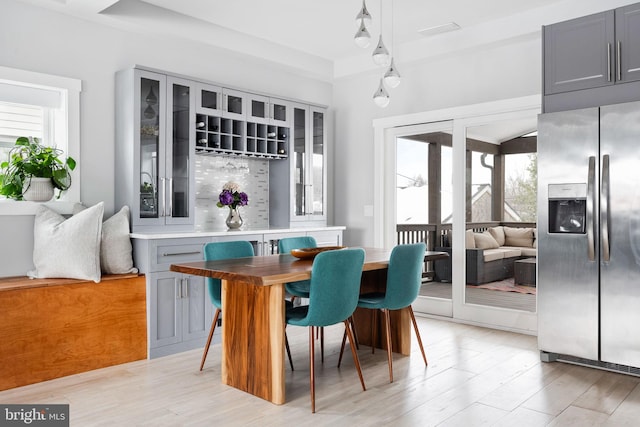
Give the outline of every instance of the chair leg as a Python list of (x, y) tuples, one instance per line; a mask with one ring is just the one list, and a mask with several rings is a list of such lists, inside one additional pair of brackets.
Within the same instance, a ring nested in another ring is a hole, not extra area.
[(375, 347), (377, 339), (377, 316), (378, 310), (373, 308), (372, 312), (371, 335), (371, 341), (372, 353), (373, 355), (375, 351)]
[(390, 322), (390, 310), (384, 308), (383, 310), (385, 317), (386, 339), (386, 343), (388, 360), (389, 374), (390, 378), (390, 382), (393, 382), (392, 353), (391, 331)]
[(217, 308), (212, 323), (206, 344), (204, 350), (203, 355), (201, 360), (200, 371), (202, 371), (208, 352), (212, 339), (217, 323), (221, 310)]
[(359, 342), (355, 325), (355, 322), (353, 316), (350, 316), (349, 320), (351, 325), (352, 332), (354, 339), (356, 347), (356, 349), (360, 350), (359, 349)]
[(411, 305), (408, 307), (409, 311), (413, 324), (417, 339), (420, 349), (425, 363), (428, 367), (428, 363), (427, 360), (423, 346), (415, 317), (413, 310)]
[[(291, 370), (294, 371), (294, 367), (293, 365), (291, 353), (287, 335), (285, 329), (285, 346), (288, 357), (290, 364)], [(286, 330), (286, 325), (285, 328)]]
[(348, 320), (344, 320), (345, 327), (345, 331), (347, 332), (354, 361), (359, 376), (363, 391), (366, 391), (366, 387), (364, 381), (361, 368), (355, 345), (353, 336)]
[[(343, 337), (341, 347), (338, 364), (337, 367), (339, 368), (341, 364), (341, 362), (343, 355), (347, 337), (347, 333), (346, 328), (343, 334), (343, 335)], [(353, 316), (352, 316), (348, 319), (351, 326), (351, 331), (352, 329), (353, 336), (355, 343), (356, 349), (359, 350), (359, 346), (357, 336), (356, 337), (355, 325), (354, 321)]]
[(324, 363), (324, 328), (322, 327), (320, 327), (320, 333), (321, 351), (321, 363)]
[(315, 413), (315, 375), (314, 352), (314, 328), (310, 326), (309, 331), (309, 354), (310, 376), (310, 387), (311, 403), (311, 407), (312, 413)]
[(342, 340), (341, 348), (339, 356), (339, 358), (337, 366), (339, 368), (341, 364), (341, 362), (343, 355), (347, 337), (347, 330), (345, 329)]

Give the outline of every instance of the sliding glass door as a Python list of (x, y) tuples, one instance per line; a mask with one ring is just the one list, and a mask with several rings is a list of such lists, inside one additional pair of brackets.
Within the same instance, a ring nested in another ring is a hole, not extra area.
[[(531, 333), (535, 333), (537, 325), (535, 286), (536, 269), (535, 224), (535, 153), (538, 106), (510, 109), (511, 103), (505, 103), (505, 110), (499, 113), (481, 115), (481, 109), (474, 115), (464, 111), (458, 118), (456, 110), (451, 113), (452, 120), (428, 122), (424, 124), (398, 126), (399, 119), (392, 120), (396, 124), (376, 133), (379, 170), (384, 171), (381, 196), (382, 241), (385, 248), (417, 239), (427, 241), (428, 249), (450, 253), (448, 260), (425, 266), (422, 289), (414, 307), (415, 312), (452, 318), (476, 324)], [(506, 229), (508, 241), (502, 239)]]

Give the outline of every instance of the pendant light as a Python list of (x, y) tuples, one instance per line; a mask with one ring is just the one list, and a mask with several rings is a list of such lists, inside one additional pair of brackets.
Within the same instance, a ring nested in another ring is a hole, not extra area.
[(386, 72), (383, 79), (386, 84), (391, 88), (396, 88), (400, 83), (401, 77), (394, 63), (394, 59), (392, 57), (390, 66)]
[(388, 51), (383, 42), (382, 37), (382, 0), (380, 0), (380, 34), (378, 43), (372, 54), (373, 62), (377, 65), (386, 67), (390, 65), (390, 56)]
[(382, 35), (379, 36), (379, 41), (377, 45), (372, 54), (372, 59), (375, 64), (381, 66), (386, 66), (390, 65), (390, 56), (388, 51), (386, 48), (382, 39)]
[(378, 107), (382, 108), (386, 107), (389, 103), (390, 99), (389, 95), (384, 86), (383, 80), (381, 77), (380, 83), (378, 88), (374, 94), (373, 99), (375, 103)]
[(360, 19), (360, 26), (358, 30), (355, 35), (354, 40), (357, 46), (363, 48), (367, 48), (370, 44), (371, 38), (370, 34), (365, 26), (364, 19)]
[[(391, 88), (396, 88), (400, 83), (401, 77), (395, 65), (393, 56), (391, 56), (391, 62), (389, 67), (384, 76), (384, 80), (385, 84)], [(391, 3), (391, 32), (392, 42), (391, 40), (392, 51), (395, 55), (394, 34), (393, 30), (394, 26), (393, 11), (393, 0)]]
[(365, 25), (371, 25), (372, 21), (372, 18), (366, 7), (365, 0), (363, 0), (362, 5), (362, 7), (356, 17), (356, 22), (358, 23), (362, 21)]

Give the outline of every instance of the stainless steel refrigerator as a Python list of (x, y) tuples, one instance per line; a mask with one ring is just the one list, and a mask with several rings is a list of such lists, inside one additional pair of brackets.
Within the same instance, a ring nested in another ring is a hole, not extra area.
[(640, 101), (580, 110), (539, 115), (538, 127), (538, 283), (538, 342), (542, 360), (564, 360), (635, 373), (640, 369)]

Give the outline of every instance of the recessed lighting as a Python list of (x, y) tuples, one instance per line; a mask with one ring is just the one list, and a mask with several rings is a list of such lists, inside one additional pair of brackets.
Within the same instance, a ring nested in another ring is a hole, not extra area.
[(458, 30), (461, 28), (459, 25), (453, 22), (448, 23), (440, 25), (419, 30), (417, 32), (426, 37), (431, 36), (442, 33)]

